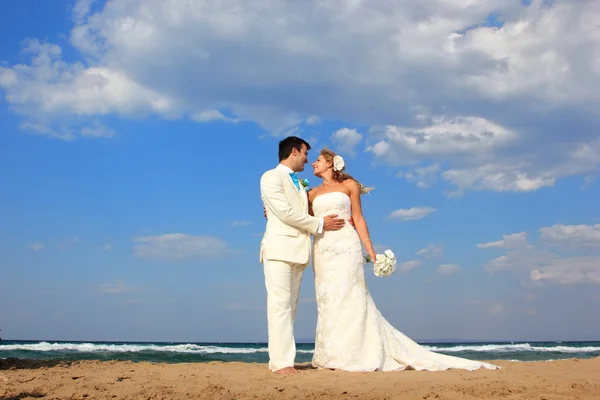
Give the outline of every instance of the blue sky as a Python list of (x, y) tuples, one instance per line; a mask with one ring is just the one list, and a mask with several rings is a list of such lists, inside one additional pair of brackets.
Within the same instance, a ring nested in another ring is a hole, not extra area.
[[(277, 141), (289, 134), (301, 135), (313, 145), (310, 160), (326, 145), (345, 156), (348, 172), (375, 189), (362, 203), (377, 250), (393, 249), (400, 261), (393, 277), (377, 279), (367, 265), (368, 286), (380, 310), (398, 329), (416, 339), (454, 338), (488, 340), (583, 340), (600, 338), (600, 225), (598, 169), (600, 162), (600, 122), (597, 117), (600, 44), (594, 22), (600, 15), (600, 5), (593, 1), (520, 2), (483, 0), (467, 6), (461, 1), (424, 0), (418, 8), (410, 3), (350, 2), (329, 3), (284, 1), (165, 3), (158, 0), (70, 1), (41, 2), (28, 0), (0, 3), (0, 159), (0, 326), (3, 338), (65, 340), (266, 341), (265, 283), (258, 255), (264, 225), (259, 190), (260, 175), (277, 163)], [(316, 317), (311, 267), (304, 274), (296, 337), (313, 338)], [(307, 170), (302, 176), (318, 184)]]

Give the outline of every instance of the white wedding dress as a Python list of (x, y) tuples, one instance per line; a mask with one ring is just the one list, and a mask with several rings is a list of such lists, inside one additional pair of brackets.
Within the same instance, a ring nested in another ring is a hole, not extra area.
[[(314, 356), (311, 364), (317, 368), (326, 368), (350, 371), (389, 371), (410, 369), (436, 371), (451, 369), (462, 369), (473, 370), (481, 368), (498, 369), (495, 365), (439, 354), (426, 349), (397, 330), (385, 320), (378, 310), (367, 289), (364, 273), (365, 264), (360, 238), (352, 226), (347, 222), (342, 230), (329, 231), (316, 235), (313, 244), (315, 287), (318, 313)], [(343, 192), (330, 192), (316, 197), (312, 204), (314, 216), (325, 216), (329, 214), (337, 214), (342, 218), (349, 219), (351, 212), (350, 198)]]

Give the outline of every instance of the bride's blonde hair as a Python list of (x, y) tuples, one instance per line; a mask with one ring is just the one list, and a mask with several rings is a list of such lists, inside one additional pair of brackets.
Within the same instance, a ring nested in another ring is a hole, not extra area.
[[(354, 180), (358, 184), (359, 188), (361, 194), (366, 194), (370, 192), (370, 191), (374, 189), (373, 187), (366, 187), (363, 185), (356, 179), (350, 175), (344, 172), (345, 170), (345, 165), (342, 169), (337, 171), (334, 168), (332, 179), (337, 182), (342, 182), (349, 179)], [(330, 149), (324, 148), (319, 154), (328, 162), (334, 163), (334, 158), (337, 154)]]

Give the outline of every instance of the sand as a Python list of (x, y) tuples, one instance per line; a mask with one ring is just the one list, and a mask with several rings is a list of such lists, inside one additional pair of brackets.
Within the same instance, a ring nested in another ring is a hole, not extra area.
[(586, 360), (572, 359), (548, 362), (525, 362), (489, 361), (501, 366), (502, 370), (452, 371), (433, 372), (421, 371), (356, 373), (326, 370), (316, 370), (305, 364), (299, 364), (301, 374), (281, 376), (269, 372), (265, 364), (227, 363), (220, 362), (167, 364), (142, 362), (96, 361), (60, 362), (28, 361), (12, 359), (0, 360), (0, 399), (213, 399), (220, 400), (243, 399), (418, 399), (440, 400), (445, 399), (600, 399), (600, 357)]

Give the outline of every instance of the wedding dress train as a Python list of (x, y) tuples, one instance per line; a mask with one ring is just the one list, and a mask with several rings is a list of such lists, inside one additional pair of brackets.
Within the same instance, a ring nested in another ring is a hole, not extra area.
[[(388, 323), (378, 310), (367, 289), (364, 273), (364, 259), (361, 242), (357, 233), (350, 224), (346, 224), (340, 231), (329, 231), (316, 235), (313, 244), (315, 287), (318, 313), (314, 355), (312, 362), (313, 367), (336, 369), (351, 371), (386, 371), (410, 369), (436, 371), (451, 369), (460, 369), (473, 370), (481, 368), (500, 369), (495, 365), (441, 354), (430, 351), (415, 342)], [(343, 192), (330, 192), (315, 197), (312, 205), (315, 216), (323, 216), (334, 213), (347, 220), (352, 212), (350, 198)]]

